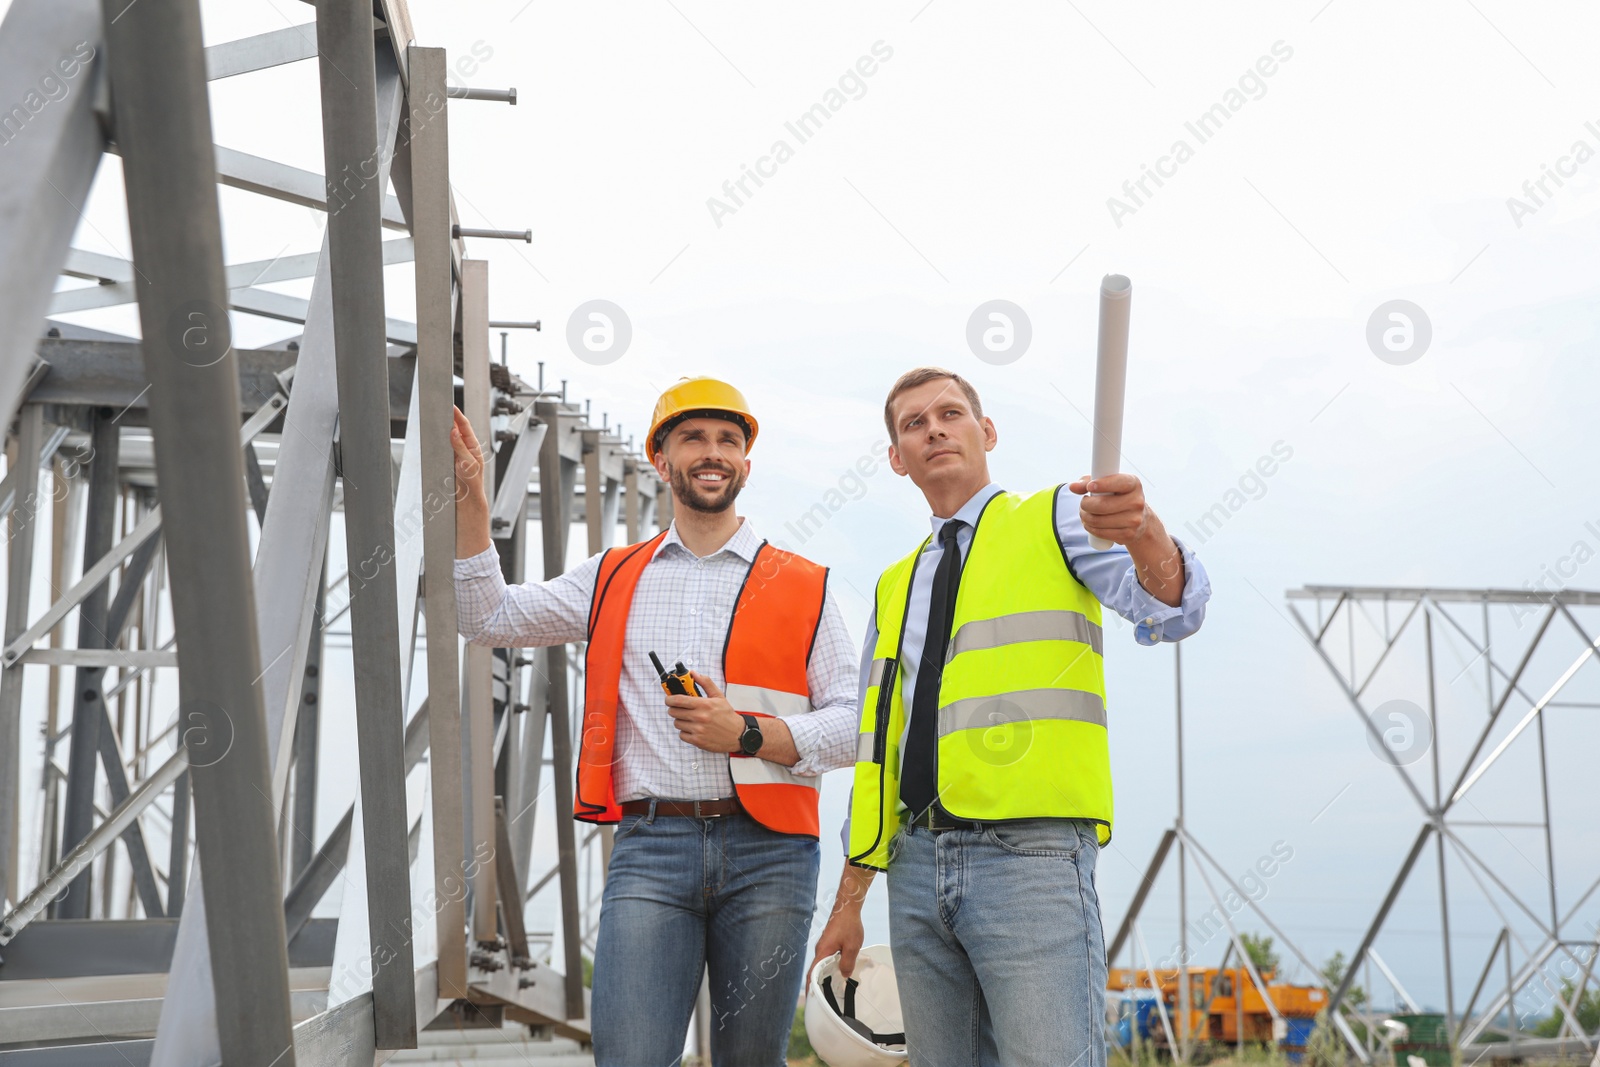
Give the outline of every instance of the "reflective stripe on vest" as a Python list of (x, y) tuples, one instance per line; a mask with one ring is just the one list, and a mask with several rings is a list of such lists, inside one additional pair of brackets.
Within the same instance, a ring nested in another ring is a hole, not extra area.
[(944, 738), (960, 731), (1049, 719), (1073, 720), (1106, 727), (1104, 701), (1096, 694), (1073, 690), (1051, 689), (1021, 690), (998, 696), (972, 697), (955, 701), (940, 708), (938, 714), (938, 736)]
[[(740, 711), (763, 717), (784, 717), (807, 713), (813, 710), (809, 696), (730, 682), (725, 686), (724, 693), (729, 703)], [(820, 791), (821, 775), (805, 776), (794, 774), (781, 764), (735, 753), (730, 755), (729, 772), (736, 787), (770, 785), (789, 785)]]
[(806, 776), (794, 775), (785, 766), (754, 756), (745, 756), (741, 754), (731, 754), (729, 765), (730, 774), (743, 799), (745, 791), (742, 787), (753, 786), (785, 786), (803, 788), (815, 794), (820, 792), (820, 776)]
[(733, 682), (728, 682), (724, 688), (724, 695), (732, 706), (743, 712), (779, 717), (783, 717), (810, 712), (813, 708), (808, 695), (804, 693), (793, 693)]
[[(762, 717), (789, 717), (813, 711), (806, 671), (823, 610), (828, 569), (764, 543), (757, 553), (735, 605), (723, 659), (725, 697), (736, 710)], [(729, 773), (745, 811), (765, 826), (778, 832), (820, 837), (820, 776), (797, 776), (781, 764), (736, 753), (729, 758)]]
[[(1086, 818), (1097, 823), (1100, 843), (1109, 841), (1112, 811), (1099, 601), (1070, 573), (1054, 526), (1058, 487), (1027, 496), (1001, 492), (985, 504), (965, 560), (939, 694), (937, 784), (941, 806), (953, 816), (990, 821), (1036, 817)], [(901, 739), (909, 715), (899, 665), (911, 580), (924, 545), (884, 571), (875, 598), (879, 631), (861, 715), (850, 829), (850, 861), (861, 866), (887, 868), (889, 842), (897, 826)]]
[[(724, 694), (735, 709), (762, 717), (785, 717), (812, 712), (806, 669), (823, 609), (827, 569), (762, 542), (736, 599), (723, 652)], [(580, 743), (574, 817), (586, 821), (611, 824), (621, 819), (612, 775), (621, 671), (628, 612), (640, 577), (666, 532), (643, 544), (608, 551), (602, 558), (590, 613), (586, 662), (584, 727)], [(730, 779), (746, 811), (765, 826), (780, 832), (818, 836), (820, 776), (800, 776), (771, 761), (734, 754), (729, 760)]]
[(1001, 645), (1031, 641), (1064, 640), (1088, 645), (1097, 654), (1102, 654), (1103, 638), (1101, 626), (1078, 611), (1062, 610), (1016, 612), (995, 618), (972, 620), (961, 625), (952, 638), (947, 650), (946, 663), (963, 652), (997, 647)]

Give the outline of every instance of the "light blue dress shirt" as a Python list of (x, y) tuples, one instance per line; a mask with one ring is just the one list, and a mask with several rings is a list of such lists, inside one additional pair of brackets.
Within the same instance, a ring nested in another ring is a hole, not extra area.
[[(1175, 538), (1185, 569), (1185, 581), (1179, 605), (1171, 607), (1150, 594), (1139, 582), (1137, 570), (1125, 546), (1114, 544), (1102, 551), (1091, 546), (1078, 514), (1079, 496), (1063, 489), (1058, 496), (1055, 520), (1059, 541), (1073, 575), (1108, 609), (1135, 623), (1135, 641), (1144, 645), (1179, 641), (1199, 630), (1211, 588), (1204, 569), (1191, 550)], [(989, 499), (1003, 489), (993, 482), (968, 500), (952, 517), (929, 516), (933, 537), (924, 547), (914, 568), (899, 661), (899, 679), (905, 708), (912, 707), (916, 677), (924, 645), (933, 578), (943, 552), (938, 533), (951, 518), (963, 521), (957, 533), (957, 544), (964, 564), (978, 519)], [(875, 607), (868, 624), (861, 659), (859, 691), (863, 708), (878, 632)], [(848, 856), (849, 815), (842, 830), (843, 843)], [(905, 732), (903, 728), (900, 749), (904, 753)]]

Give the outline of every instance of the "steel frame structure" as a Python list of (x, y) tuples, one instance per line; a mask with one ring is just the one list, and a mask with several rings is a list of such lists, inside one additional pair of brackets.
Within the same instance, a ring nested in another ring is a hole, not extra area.
[[(1564, 589), (1551, 593), (1523, 590), (1311, 585), (1287, 593), (1292, 619), (1383, 751), (1387, 751), (1363, 697), (1406, 633), (1421, 630), (1425, 676), (1415, 691), (1426, 692), (1432, 803), (1399, 761), (1389, 760), (1422, 813), (1423, 823), (1329, 1001), (1329, 1009), (1349, 1049), (1362, 1063), (1372, 1063), (1373, 1047), (1357, 1038), (1342, 1003), (1363, 963), (1374, 964), (1402, 1001), (1418, 1010), (1400, 978), (1372, 946), (1430, 837), (1434, 839), (1440, 892), (1441, 950), (1446, 977), (1446, 1012), (1455, 1044), (1480, 1052), (1562, 1054), (1579, 1049), (1600, 1067), (1600, 1032), (1585, 1032), (1576, 1011), (1600, 961), (1600, 935), (1577, 939), (1561, 936), (1600, 887), (1600, 878), (1589, 884), (1563, 913), (1558, 904), (1543, 712), (1558, 707), (1600, 708), (1600, 703), (1557, 700), (1563, 689), (1600, 648), (1600, 636), (1586, 631), (1575, 612), (1600, 606), (1600, 592)], [(1461, 838), (1447, 814), (1531, 725), (1538, 749), (1540, 821), (1515, 826), (1541, 831), (1548, 891), (1546, 920)], [(1186, 876), (1192, 862), (1228, 931), (1230, 950), (1248, 958), (1207, 869), (1219, 877), (1301, 964), (1314, 974), (1320, 970), (1194, 836), (1184, 820), (1182, 645), (1174, 645), (1177, 812), (1173, 826), (1164, 831), (1107, 951), (1110, 961), (1129, 950), (1129, 966), (1154, 973), (1167, 970), (1152, 957), (1137, 923), (1140, 913), (1176, 844), (1180, 951), (1184, 966), (1190, 961)], [(1447, 792), (1441, 772), (1435, 675), (1435, 622), (1473, 654), (1469, 667), (1481, 659), (1488, 714)], [(1444, 868), (1448, 843), (1502, 923), (1465, 1007), (1456, 1011), (1448, 886)], [(1515, 998), (1536, 981), (1563, 1021), (1558, 1039), (1537, 1039), (1518, 1032)], [(1578, 637), (1577, 657), (1545, 685), (1532, 685), (1530, 666), (1557, 618)], [(1493, 615), (1497, 612), (1537, 618), (1536, 628), (1510, 670), (1495, 653)], [(1542, 934), (1536, 946), (1525, 943), (1490, 890), (1490, 884)], [(1193, 1037), (1161, 1008), (1161, 1024), (1178, 1059), (1187, 1060)], [(1382, 621), (1375, 623), (1376, 649), (1362, 650), (1355, 626), (1359, 612), (1371, 621), (1374, 607)], [(1514, 697), (1526, 703), (1525, 713), (1485, 752)], [(1547, 967), (1557, 957), (1575, 983), (1574, 999), (1565, 999)], [(1445, 604), (1478, 606), (1478, 632), (1449, 611)], [(1179, 1018), (1187, 1018), (1188, 982), (1180, 983)], [(1504, 984), (1489, 985), (1496, 962), (1503, 962)], [(1298, 605), (1314, 604), (1314, 626)], [(1479, 998), (1489, 988), (1495, 990), (1476, 1016)], [(1513, 941), (1523, 954), (1520, 965), (1513, 958)], [(1340, 635), (1348, 647), (1329, 650)], [(1510, 1006), (1505, 1027), (1496, 1020)], [(1251, 969), (1251, 978), (1260, 989), (1262, 979)], [(1486, 1033), (1504, 1040), (1483, 1043)]]
[[(1176, 843), (1176, 871), (1179, 936), (1178, 987), (1177, 1022), (1168, 1018), (1163, 1001), (1156, 1001), (1168, 1046), (1177, 1062), (1189, 1063), (1197, 1036), (1191, 1031), (1191, 983), (1186, 976), (1191, 963), (1188, 915), (1187, 875), (1192, 865), (1213, 904), (1213, 914), (1222, 920), (1229, 937), (1221, 968), (1226, 968), (1229, 956), (1236, 952), (1277, 1025), (1282, 1020), (1272, 999), (1264, 993), (1268, 985), (1255, 967), (1207, 867), (1222, 881), (1227, 891), (1233, 893), (1305, 967), (1314, 973), (1319, 969), (1272, 919), (1251, 893), (1247, 892), (1191, 833), (1185, 821), (1185, 754), (1183, 736), (1183, 682), (1181, 642), (1173, 645), (1176, 770), (1176, 815), (1173, 825), (1163, 833), (1131, 899), (1127, 912), (1107, 947), (1107, 962), (1114, 962), (1125, 947), (1129, 949), (1130, 968), (1145, 970), (1153, 988), (1158, 988), (1158, 975), (1175, 969), (1157, 964), (1137, 923), (1142, 910)], [(1346, 1045), (1364, 1065), (1372, 1062), (1370, 1051), (1359, 1041), (1344, 1014), (1335, 1007), (1330, 1013)], [(1143, 968), (1137, 968), (1137, 954), (1144, 957)], [(1243, 1027), (1239, 1026), (1239, 1046), (1243, 1048)], [(1242, 996), (1235, 1001), (1242, 1007)]]
[[(580, 960), (597, 924), (582, 872), (609, 859), (609, 831), (577, 838), (570, 811), (582, 654), (461, 648), (455, 635), (452, 401), (469, 413), (494, 467), (494, 534), (508, 582), (523, 581), (536, 518), (548, 577), (563, 570), (570, 524), (583, 521), (591, 553), (610, 546), (619, 523), (633, 542), (670, 519), (670, 493), (631, 445), (560, 391), (524, 382), (490, 358), (487, 262), (468, 257), (449, 188), (447, 98), (515, 102), (515, 92), (447, 88), (444, 50), (416, 44), (403, 0), (321, 0), (315, 23), (202, 48), (197, 0), (16, 0), (0, 26), (0, 100), (22, 99), (55, 57), (81, 57), (72, 92), (30, 113), (0, 151), (0, 415), (6, 424), (7, 593), (0, 681), (0, 1052), (5, 1062), (205, 1065), (377, 1062), (435, 1021), (478, 1010), (586, 1040), (588, 1011)], [(205, 82), (320, 56), (325, 177), (213, 144)], [(318, 766), (324, 632), (348, 611), (355, 674), (358, 798), (318, 845), (312, 837), (319, 779), (346, 769)], [(263, 264), (223, 264), (217, 184), (327, 211), (322, 251)], [(103, 152), (122, 156), (133, 256), (130, 262), (69, 247)], [(49, 321), (48, 314), (137, 303), (143, 342)], [(235, 351), (230, 311), (301, 324), (301, 336), (274, 349)], [(546, 762), (551, 766), (559, 863), (537, 879), (529, 871)], [(555, 938), (525, 929), (524, 908), (553, 881), (560, 896), (561, 968), (537, 957)], [(416, 324), (386, 317), (383, 266), (415, 262)], [(23, 681), (30, 668), (50, 675), (43, 744), (22, 744)], [(172, 723), (153, 723), (155, 672), (176, 669), (180, 707)], [(37, 827), (19, 823), (24, 763), (43, 788)], [(419, 611), (427, 632), (424, 697), (411, 700)], [(339, 920), (311, 918), (324, 893), (342, 877), (347, 886)], [(258, 289), (259, 284), (311, 276), (309, 300)], [(99, 285), (55, 293), (47, 264)], [(333, 512), (343, 511), (347, 545), (340, 564), (328, 539)], [(119, 855), (131, 871), (126, 899), (112, 892)], [(22, 839), (40, 855), (37, 872), (18, 870)], [(53, 594), (42, 614), (29, 595), (40, 576)], [(48, 561), (36, 536), (47, 502), (51, 515)], [(62, 648), (66, 616), (77, 610), (77, 643)], [(423, 806), (408, 802), (407, 778), (425, 786)], [(64, 679), (73, 716), (58, 723)], [(252, 558), (247, 517), (260, 527)]]
[[(1407, 1001), (1398, 977), (1374, 954), (1373, 943), (1431, 837), (1435, 848), (1447, 1017), (1453, 1041), (1464, 1048), (1491, 1032), (1509, 1041), (1514, 1055), (1520, 1042), (1553, 1051), (1569, 1041), (1600, 1064), (1600, 1033), (1587, 1033), (1575, 1013), (1600, 957), (1600, 929), (1581, 939), (1563, 935), (1600, 885), (1600, 877), (1587, 886), (1563, 913), (1559, 905), (1545, 730), (1545, 712), (1560, 707), (1600, 707), (1597, 703), (1556, 699), (1600, 646), (1600, 635), (1581, 624), (1577, 612), (1600, 606), (1600, 592), (1566, 589), (1554, 591), (1311, 585), (1286, 592), (1291, 617), (1381, 751), (1388, 752), (1365, 695), (1406, 634), (1421, 630), (1423, 678), (1405, 688), (1425, 696), (1430, 731), (1428, 780), (1420, 785), (1399, 760), (1387, 759), (1418, 808), (1423, 822), (1348, 964), (1343, 981), (1330, 998), (1334, 1008), (1344, 999), (1363, 961), (1371, 958)], [(1450, 817), (1456, 805), (1530, 727), (1538, 755), (1537, 795), (1542, 816), (1537, 822), (1493, 823), (1541, 832), (1547, 900), (1529, 904), (1456, 831), (1470, 822)], [(1472, 655), (1460, 674), (1482, 662), (1486, 715), (1452, 781), (1441, 763), (1435, 657), (1438, 631), (1465, 645)], [(1457, 1010), (1453, 961), (1461, 958), (1453, 946), (1446, 863), (1448, 845), (1500, 920), (1498, 935), (1464, 1008)], [(1536, 981), (1563, 1021), (1559, 1041), (1544, 1043), (1519, 1038), (1515, 998)], [(1577, 657), (1547, 680), (1536, 680), (1535, 653), (1552, 643), (1551, 625), (1558, 622), (1578, 638)], [(1576, 981), (1576, 1001), (1567, 1001), (1546, 967), (1556, 958)], [(1536, 947), (1525, 943), (1501, 906), (1512, 906), (1540, 935)], [(1505, 982), (1473, 1015), (1503, 948)], [(1532, 635), (1519, 650), (1514, 631), (1527, 616), (1538, 619)], [(1514, 726), (1505, 729), (1503, 715), (1515, 703), (1524, 710)], [(1476, 607), (1478, 619), (1464, 623), (1458, 616)], [(1513, 966), (1513, 941), (1522, 950), (1522, 964)], [(1511, 645), (1515, 665), (1498, 649)], [(1314, 608), (1313, 619), (1300, 610), (1301, 604)], [(1365, 618), (1362, 635), (1357, 632), (1358, 614)], [(1508, 1026), (1495, 1021), (1505, 1011)]]

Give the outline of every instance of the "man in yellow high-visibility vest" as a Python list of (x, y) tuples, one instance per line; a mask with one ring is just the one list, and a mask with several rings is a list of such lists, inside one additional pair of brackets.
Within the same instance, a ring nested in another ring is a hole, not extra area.
[[(1191, 552), (1172, 538), (1146, 502), (1139, 479), (1124, 473), (1078, 480), (1028, 495), (1008, 493), (990, 480), (986, 456), (998, 439), (971, 384), (947, 370), (920, 367), (897, 380), (884, 406), (892, 469), (916, 483), (932, 512), (932, 536), (881, 575), (863, 657), (863, 697), (844, 874), (816, 957), (841, 952), (840, 970), (848, 975), (863, 941), (860, 909), (875, 870), (888, 871), (891, 937), (910, 1061), (918, 1066), (1104, 1067), (1105, 949), (1093, 876), (1098, 850), (1111, 838), (1112, 804), (1102, 652), (1101, 605), (1134, 622), (1139, 644), (1180, 640), (1200, 627), (1210, 590), (1204, 571)], [(1115, 542), (1108, 551), (1091, 548), (1090, 534)]]

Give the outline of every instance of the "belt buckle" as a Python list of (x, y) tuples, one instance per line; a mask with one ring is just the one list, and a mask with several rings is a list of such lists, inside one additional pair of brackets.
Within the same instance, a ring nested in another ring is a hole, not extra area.
[(707, 811), (703, 813), (701, 809), (702, 804), (708, 804), (715, 803), (715, 801), (707, 801), (693, 800), (694, 810), (694, 817), (699, 818), (718, 818), (723, 817), (724, 813), (718, 812)]
[(940, 810), (936, 804), (930, 806), (916, 823), (935, 834), (956, 830), (971, 829), (978, 825), (974, 821), (956, 818)]

